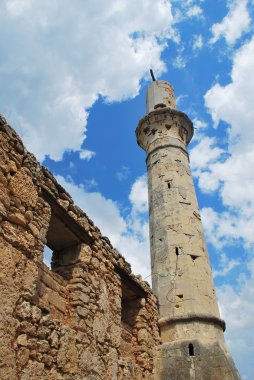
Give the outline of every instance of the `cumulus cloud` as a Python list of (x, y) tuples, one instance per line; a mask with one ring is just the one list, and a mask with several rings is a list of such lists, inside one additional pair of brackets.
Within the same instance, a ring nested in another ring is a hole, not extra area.
[(254, 131), (252, 125), (254, 114), (252, 94), (254, 86), (254, 79), (252, 74), (254, 62), (254, 37), (249, 42), (243, 45), (236, 53), (233, 60), (233, 66), (231, 76), (231, 82), (225, 86), (221, 86), (218, 82), (205, 94), (205, 103), (212, 116), (212, 117), (216, 127), (221, 119), (230, 124), (229, 132), (230, 142), (233, 146), (234, 150), (246, 150), (246, 143), (250, 148), (254, 141)]
[(203, 120), (196, 117), (192, 120), (193, 122), (194, 132), (195, 130), (194, 135), (192, 139), (192, 142), (197, 142), (201, 140), (205, 135), (205, 133), (209, 125), (208, 124), (208, 123)]
[(15, 18), (21, 16), (24, 12), (30, 8), (31, 4), (31, 0), (10, 0), (6, 2), (6, 7), (11, 16)]
[(181, 1), (183, 0), (174, 0), (174, 3), (177, 3), (178, 7), (174, 9), (174, 23), (178, 23), (188, 18), (199, 18), (203, 17), (203, 9), (201, 8), (202, 0), (199, 1), (195, 0)]
[(148, 209), (148, 198), (147, 183), (147, 179), (146, 174), (142, 176), (137, 178), (132, 187), (129, 197), (135, 211), (140, 212), (146, 212)]
[(220, 263), (214, 273), (216, 277), (221, 276), (226, 276), (237, 266), (243, 264), (242, 256), (236, 259), (219, 252), (229, 246), (234, 247), (240, 244), (248, 253), (245, 264), (250, 274), (240, 274), (233, 284), (219, 286), (217, 290), (222, 317), (226, 319), (228, 327), (226, 335), (230, 349), (234, 357), (238, 360), (237, 365), (244, 379), (252, 379), (254, 375), (252, 366), (247, 364), (252, 361), (254, 347), (248, 339), (254, 331), (253, 316), (254, 272), (254, 263), (253, 259), (254, 237), (253, 231), (254, 219), (254, 202), (253, 198), (254, 188), (254, 142), (253, 121), (254, 115), (252, 97), (254, 86), (252, 71), (254, 63), (254, 37), (246, 43), (234, 54), (230, 82), (223, 86), (216, 82), (205, 96), (205, 103), (212, 117), (215, 128), (225, 128), (228, 138), (228, 145), (225, 150), (220, 152), (214, 143), (206, 146), (203, 153), (207, 155), (207, 159), (199, 160), (199, 146), (203, 139), (197, 140), (197, 145), (194, 149), (192, 154), (194, 158), (194, 173), (197, 177), (199, 186), (202, 191), (218, 192), (224, 211), (219, 211), (210, 207), (202, 208), (201, 213), (207, 239), (218, 251), (220, 255)]
[(195, 5), (195, 6), (192, 7), (188, 9), (187, 14), (188, 17), (197, 17), (201, 16), (203, 12), (200, 6)]
[[(254, 85), (252, 70), (254, 63), (254, 37), (236, 52), (234, 57), (230, 83), (224, 86), (217, 83), (205, 94), (205, 103), (212, 116), (215, 126), (221, 128), (220, 120), (227, 123), (228, 147), (224, 151), (217, 147), (215, 139), (208, 137), (203, 137), (193, 149), (191, 155), (194, 174), (198, 179), (200, 189), (205, 192), (218, 191), (223, 205), (227, 207), (227, 211), (217, 215), (216, 211), (205, 216), (210, 220), (210, 231), (208, 235), (215, 244), (215, 240), (225, 243), (232, 243), (232, 239), (242, 239), (246, 247), (254, 242), (252, 228), (254, 221), (254, 202), (252, 194), (254, 193), (254, 132), (253, 127), (254, 111), (252, 103), (252, 96)], [(219, 224), (220, 230), (215, 226)], [(203, 210), (204, 213), (209, 211)]]
[(210, 41), (212, 43), (216, 43), (220, 38), (224, 37), (227, 43), (230, 45), (234, 44), (242, 35), (245, 32), (249, 30), (250, 24), (250, 18), (247, 7), (247, 0), (232, 0), (228, 3), (229, 9), (229, 13), (225, 16), (221, 22), (213, 25), (211, 29), (213, 36)]
[(213, 209), (209, 207), (203, 207), (200, 212), (202, 217), (203, 225), (205, 229), (207, 239), (214, 247), (219, 248), (227, 246), (231, 246), (238, 245), (239, 242), (245, 246), (246, 250), (253, 250), (254, 239), (253, 232), (254, 218), (253, 214), (247, 218), (244, 211), (237, 210), (235, 214), (232, 210), (222, 212), (218, 212)]
[(65, 150), (80, 150), (86, 136), (86, 125), (89, 110), (100, 95), (108, 102), (118, 101), (136, 96), (139, 91), (140, 81), (152, 66), (157, 75), (165, 71), (165, 64), (160, 57), (172, 32), (171, 1), (159, 0), (155, 2), (151, 0), (140, 0), (138, 8), (134, 2), (124, 0), (117, 2), (111, 0), (106, 2), (101, 0), (95, 2), (91, 0), (70, 2), (66, 0), (57, 0), (53, 2), (49, 0), (3, 0), (0, 4), (0, 28), (2, 37), (1, 41), (0, 74), (2, 90), (0, 98), (1, 110), (21, 135), (26, 145), (30, 149), (42, 160), (46, 154), (58, 161)]
[[(192, 161), (193, 173), (197, 177), (200, 191), (214, 193), (219, 197), (216, 208), (206, 207), (201, 210), (201, 214), (207, 240), (211, 244), (218, 250), (219, 264), (214, 273), (215, 277), (226, 277), (238, 266), (243, 265), (243, 257), (234, 258), (222, 252), (229, 247), (236, 247), (240, 245), (245, 249), (245, 260), (244, 265), (250, 273), (236, 276), (234, 283), (220, 286), (217, 289), (218, 298), (222, 316), (226, 320), (228, 328), (226, 332), (226, 336), (230, 350), (235, 358), (243, 379), (252, 379), (254, 375), (251, 363), (254, 351), (254, 347), (249, 340), (249, 336), (254, 333), (253, 315), (254, 269), (253, 253), (254, 243), (253, 227), (254, 223), (254, 202), (253, 198), (254, 188), (254, 139), (253, 122), (254, 114), (252, 96), (254, 85), (252, 70), (254, 63), (254, 37), (234, 53), (232, 65), (231, 80), (225, 85), (215, 83), (205, 95), (205, 103), (212, 117), (215, 128), (224, 128), (223, 134), (227, 136), (227, 146), (223, 143), (224, 148), (218, 147), (218, 141), (211, 137), (206, 136), (207, 131), (206, 127), (201, 128), (190, 156)], [(229, 28), (224, 37), (233, 43), (237, 37)], [(241, 2), (243, 6), (247, 2)]]
[[(237, 241), (241, 240), (246, 248), (249, 248), (254, 242), (253, 228), (254, 222), (254, 201), (253, 197), (254, 189), (254, 175), (253, 171), (254, 159), (253, 151), (247, 151), (244, 153), (235, 153), (222, 162), (211, 163), (204, 158), (198, 162), (200, 166), (195, 169), (193, 173), (198, 179), (199, 188), (204, 192), (214, 192), (218, 189), (223, 206), (227, 208), (227, 211), (219, 212), (210, 208), (203, 208), (201, 212), (208, 240), (217, 247), (235, 244)], [(207, 158), (214, 156), (216, 159), (216, 152), (219, 148), (214, 147), (210, 153), (207, 153)], [(199, 151), (195, 148), (194, 153), (197, 152), (198, 157)], [(203, 162), (206, 167), (202, 166)]]
[(209, 137), (203, 137), (198, 143), (191, 151), (190, 154), (190, 159), (191, 165), (193, 172), (195, 175), (199, 174), (201, 170), (207, 168), (208, 165), (214, 162), (216, 162), (223, 152), (223, 150), (217, 147), (217, 142), (215, 138)]
[(253, 301), (254, 297), (254, 261), (252, 260), (249, 264), (249, 275), (243, 276), (238, 279), (237, 289), (230, 285), (223, 285), (217, 288), (217, 292), (222, 318), (225, 318), (227, 323), (226, 336), (232, 354), (234, 358), (237, 358), (237, 365), (242, 375), (243, 379), (249, 380), (253, 379), (254, 373), (252, 362), (253, 362), (254, 348), (254, 344), (252, 339), (250, 339), (254, 334), (254, 326), (253, 321), (254, 309), (254, 305)]
[(221, 277), (225, 276), (231, 272), (235, 267), (239, 266), (240, 262), (240, 261), (235, 259), (231, 259), (224, 253), (222, 253), (220, 257), (219, 269), (215, 269), (213, 272), (213, 276), (216, 277)]
[(147, 214), (148, 210), (147, 205), (147, 185), (145, 176), (138, 177), (134, 182), (131, 188), (129, 197), (130, 201), (130, 210), (125, 217), (122, 216), (120, 206), (114, 201), (105, 197), (99, 192), (90, 192), (82, 185), (76, 185), (71, 178), (66, 179), (61, 176), (55, 176), (61, 184), (72, 196), (74, 200), (88, 215), (100, 229), (103, 235), (109, 237), (113, 246), (117, 248), (131, 265), (134, 273), (140, 274), (149, 281), (151, 271), (150, 266), (149, 235)]
[(193, 50), (195, 51), (199, 50), (203, 47), (204, 43), (202, 35), (194, 35), (193, 42)]
[(173, 61), (173, 63), (172, 61), (174, 67), (180, 69), (184, 69), (186, 66), (187, 60), (180, 52)]
[(127, 179), (130, 176), (131, 172), (129, 168), (123, 165), (116, 173), (116, 177), (119, 181), (123, 181)]
[(90, 161), (91, 158), (95, 156), (95, 152), (85, 149), (81, 150), (79, 153), (80, 159), (87, 160), (85, 161)]

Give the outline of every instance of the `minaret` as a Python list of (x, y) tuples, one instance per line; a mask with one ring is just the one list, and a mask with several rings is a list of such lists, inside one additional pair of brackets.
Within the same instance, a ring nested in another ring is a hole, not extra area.
[(209, 259), (206, 246), (193, 182), (189, 165), (189, 157), (186, 149), (193, 135), (193, 124), (186, 114), (176, 109), (173, 88), (170, 84), (162, 80), (154, 81), (149, 86), (147, 92), (147, 115), (141, 119), (136, 130), (138, 144), (146, 151), (146, 158), (148, 178), (151, 262), (152, 270), (152, 286), (159, 303), (159, 321), (162, 343), (158, 350), (155, 379), (166, 380), (222, 380), (241, 379), (225, 344), (224, 338), (225, 322), (220, 318)]

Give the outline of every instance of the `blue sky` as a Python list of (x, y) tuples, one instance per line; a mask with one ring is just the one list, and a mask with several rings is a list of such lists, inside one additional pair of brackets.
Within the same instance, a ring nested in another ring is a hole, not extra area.
[(254, 111), (253, 102), (254, 82), (253, 69), (254, 65), (253, 0), (139, 0), (138, 4), (132, 0), (91, 0), (71, 2), (67, 0), (2, 0), (0, 4), (1, 51), (0, 60), (0, 111), (18, 132), (28, 148), (44, 165), (48, 167), (72, 195), (76, 203), (82, 207), (132, 265), (133, 271), (149, 281), (150, 276), (145, 155), (136, 144), (135, 129), (139, 120), (145, 113), (145, 93), (151, 66), (157, 78), (163, 78), (174, 85), (178, 108), (187, 113), (194, 122), (195, 136), (189, 148), (193, 174), (214, 275), (221, 312), (227, 323), (226, 339), (244, 380), (254, 379), (253, 359), (254, 351), (254, 196)]

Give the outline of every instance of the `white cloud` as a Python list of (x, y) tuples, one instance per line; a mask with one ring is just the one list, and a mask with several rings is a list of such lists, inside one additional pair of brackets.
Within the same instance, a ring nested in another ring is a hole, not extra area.
[(187, 60), (180, 52), (173, 61), (172, 63), (175, 68), (182, 69), (186, 67)]
[[(193, 0), (189, 1), (175, 0), (173, 0), (173, 3), (177, 4), (177, 7), (174, 8), (174, 23), (179, 23), (187, 19), (187, 18), (191, 18), (195, 17), (198, 18), (202, 18), (203, 16), (203, 11), (201, 7), (197, 3), (197, 1)], [(202, 1), (199, 2), (202, 3)]]
[(229, 130), (230, 143), (235, 145), (231, 148), (246, 151), (246, 143), (250, 147), (254, 142), (254, 133), (253, 124), (254, 112), (252, 95), (254, 87), (253, 67), (254, 63), (254, 37), (249, 42), (242, 46), (236, 53), (233, 60), (233, 67), (231, 75), (231, 81), (227, 86), (222, 86), (217, 83), (205, 94), (205, 102), (211, 114), (216, 127), (221, 119), (228, 123), (231, 127)]
[(94, 189), (98, 187), (98, 185), (97, 181), (93, 178), (92, 179), (88, 179), (84, 180), (84, 187), (87, 191), (88, 190)]
[(254, 325), (253, 321), (254, 309), (254, 261), (252, 260), (249, 264), (250, 275), (238, 278), (238, 283), (237, 290), (230, 285), (224, 285), (217, 288), (217, 293), (222, 316), (227, 322), (226, 336), (230, 350), (234, 358), (237, 359), (237, 365), (242, 375), (242, 379), (250, 380), (254, 378), (253, 358), (254, 352), (254, 345), (252, 337), (254, 336)]
[(205, 136), (205, 132), (208, 127), (208, 123), (196, 117), (191, 121), (193, 121), (194, 133), (192, 140), (192, 144), (193, 142), (197, 142), (199, 141)]
[(75, 185), (71, 179), (67, 180), (60, 176), (55, 177), (61, 184), (72, 196), (76, 204), (80, 206), (101, 230), (102, 234), (109, 238), (113, 246), (115, 246), (132, 266), (132, 269), (135, 274), (140, 274), (149, 280), (151, 271), (150, 266), (149, 233), (147, 215), (147, 188), (145, 176), (138, 177), (132, 186), (129, 197), (131, 205), (130, 213), (124, 218), (121, 214), (120, 206), (114, 201), (110, 199), (106, 199), (100, 192), (88, 192), (83, 185)]
[(116, 173), (116, 177), (119, 181), (123, 181), (127, 179), (130, 176), (131, 172), (129, 168), (123, 165)]
[(134, 210), (138, 212), (146, 212), (148, 209), (148, 198), (147, 183), (147, 179), (146, 174), (142, 176), (137, 178), (137, 179), (133, 185), (130, 193), (129, 198), (131, 202), (133, 205)]
[(232, 0), (228, 3), (229, 5), (229, 13), (225, 16), (221, 22), (213, 25), (211, 29), (213, 36), (210, 41), (211, 43), (215, 43), (222, 37), (224, 37), (227, 43), (231, 45), (235, 43), (237, 39), (241, 37), (243, 33), (249, 30), (250, 24), (250, 18), (247, 7), (247, 0)]
[(196, 5), (188, 9), (187, 14), (188, 17), (197, 17), (201, 16), (203, 12), (201, 8), (199, 8), (201, 7)]
[(234, 268), (240, 265), (240, 261), (235, 259), (231, 259), (224, 253), (223, 252), (220, 256), (220, 258), (219, 269), (217, 269), (213, 270), (213, 274), (214, 278), (217, 277), (221, 277), (225, 276), (231, 272)]
[(207, 128), (208, 126), (208, 124), (203, 120), (196, 118), (193, 119), (194, 128), (197, 129), (202, 129), (202, 130)]
[(81, 150), (79, 153), (80, 159), (87, 160), (85, 161), (90, 161), (91, 158), (95, 156), (95, 152), (85, 149)]
[(187, 63), (190, 58), (189, 56), (188, 58), (186, 54), (184, 54), (185, 50), (184, 46), (182, 45), (180, 45), (177, 49), (177, 54), (172, 61), (172, 65), (176, 68), (178, 69), (182, 69), (185, 68)]
[(188, 95), (184, 94), (181, 94), (175, 98), (175, 102), (178, 109), (180, 109), (181, 106), (185, 99), (188, 99)]
[(194, 35), (193, 44), (193, 49), (194, 51), (199, 50), (203, 47), (204, 43), (202, 35)]
[(6, 3), (6, 7), (11, 16), (12, 16), (15, 18), (20, 16), (26, 12), (32, 4), (31, 0), (8, 0)]
[(204, 192), (213, 192), (218, 191), (223, 205), (227, 210), (219, 214), (214, 210), (206, 209), (201, 210), (204, 216), (203, 221), (205, 225), (208, 239), (216, 246), (229, 245), (241, 240), (246, 248), (250, 248), (254, 243), (253, 224), (254, 226), (254, 201), (253, 197), (254, 189), (254, 132), (253, 128), (254, 112), (252, 96), (254, 89), (254, 81), (252, 73), (254, 62), (254, 38), (239, 49), (234, 56), (230, 83), (224, 86), (216, 84), (205, 94), (205, 102), (217, 127), (222, 120), (228, 123), (227, 132), (229, 138), (228, 147), (224, 152), (216, 146), (216, 141), (208, 137), (202, 137), (191, 153), (192, 166), (200, 188)]
[(246, 216), (245, 209), (241, 210), (237, 210), (235, 213), (231, 210), (223, 212), (217, 212), (208, 206), (208, 208), (204, 207), (200, 211), (202, 218), (203, 224), (206, 234), (207, 241), (214, 245), (217, 248), (228, 246), (234, 246), (239, 244), (239, 242), (244, 245), (245, 249), (251, 252), (253, 251), (254, 237), (253, 231), (254, 219), (253, 212), (251, 216)]
[(200, 140), (196, 146), (192, 149), (190, 153), (190, 157), (191, 167), (193, 171), (194, 176), (195, 175), (199, 174), (202, 169), (206, 169), (208, 165), (212, 163), (217, 161), (223, 152), (224, 151), (216, 146), (217, 142), (215, 138), (207, 137), (205, 137), (201, 139)]
[[(252, 72), (254, 64), (254, 38), (244, 45), (234, 55), (230, 83), (224, 86), (217, 83), (205, 94), (205, 101), (214, 121), (215, 127), (222, 128), (221, 120), (227, 123), (228, 146), (223, 153), (216, 158), (216, 152), (209, 151), (217, 148), (213, 143), (208, 150), (208, 157), (214, 156), (214, 160), (196, 160), (196, 168), (194, 172), (198, 177), (199, 188), (203, 191), (218, 191), (224, 210), (219, 212), (209, 207), (201, 209), (201, 214), (207, 240), (218, 249), (219, 255), (222, 248), (227, 246), (236, 247), (240, 245), (248, 252), (248, 257), (253, 257), (254, 239), (253, 229), (254, 221), (254, 201), (253, 197), (254, 191), (254, 139), (253, 124), (254, 112), (252, 98), (252, 94), (254, 90), (254, 82)], [(248, 338), (254, 334), (253, 316), (254, 312), (253, 306), (254, 286), (254, 260), (244, 263), (250, 271), (250, 277), (239, 276), (233, 284), (220, 286), (217, 291), (222, 316), (226, 321), (228, 326), (226, 334), (230, 350), (242, 375), (242, 379), (251, 380), (254, 376), (252, 361), (254, 350), (254, 346)], [(243, 263), (242, 256), (238, 259), (222, 256), (220, 258), (220, 265), (214, 273), (217, 277), (222, 275), (226, 277), (234, 267)], [(198, 146), (193, 152), (198, 155)], [(202, 138), (198, 139), (198, 143), (204, 139), (204, 133)]]
[(165, 49), (167, 40), (172, 34), (172, 17), (170, 1), (160, 0), (141, 0), (137, 8), (136, 3), (125, 0), (117, 2), (113, 0), (95, 2), (91, 0), (70, 2), (66, 0), (37, 0), (36, 2), (27, 0), (2, 0), (0, 4), (1, 58), (0, 73), (1, 85), (5, 90), (0, 94), (1, 110), (9, 121), (22, 136), (26, 146), (31, 149), (40, 160), (47, 154), (56, 160), (61, 159), (64, 150), (80, 150), (85, 139), (88, 111), (100, 95), (108, 101), (118, 101), (136, 96), (139, 92), (140, 82), (152, 66), (157, 75), (165, 70), (165, 65), (161, 58), (161, 53)]

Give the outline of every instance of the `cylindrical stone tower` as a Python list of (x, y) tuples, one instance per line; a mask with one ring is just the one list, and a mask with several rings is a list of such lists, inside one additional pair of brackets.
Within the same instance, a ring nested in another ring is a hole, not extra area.
[(152, 82), (148, 88), (147, 95), (147, 115), (141, 119), (136, 130), (138, 144), (146, 151), (146, 157), (148, 179), (152, 281), (153, 290), (159, 300), (160, 326), (162, 345), (158, 349), (158, 355), (156, 361), (156, 379), (181, 380), (193, 379), (198, 380), (222, 380), (241, 379), (226, 346), (224, 338), (225, 323), (220, 318), (209, 259), (207, 251), (193, 182), (189, 165), (189, 158), (186, 148), (193, 135), (193, 124), (186, 114), (176, 110), (174, 96), (173, 87), (167, 82), (161, 80)]

